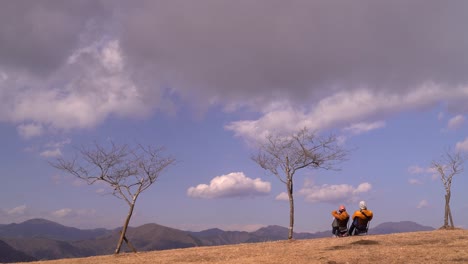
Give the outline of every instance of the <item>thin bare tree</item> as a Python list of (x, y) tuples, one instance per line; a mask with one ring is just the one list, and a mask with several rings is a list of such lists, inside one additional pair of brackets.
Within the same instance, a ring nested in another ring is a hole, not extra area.
[(297, 171), (305, 168), (330, 170), (335, 169), (337, 164), (345, 160), (348, 152), (338, 144), (338, 139), (332, 135), (324, 138), (318, 137), (315, 133), (311, 132), (306, 128), (304, 128), (290, 136), (285, 137), (276, 135), (270, 135), (266, 137), (266, 142), (259, 143), (259, 147), (258, 154), (252, 156), (252, 160), (278, 178), (286, 187), (289, 200), (290, 215), (288, 239), (293, 239), (294, 217), (294, 198), (293, 194), (294, 176)]
[(124, 240), (129, 243), (125, 235), (137, 200), (140, 194), (151, 186), (167, 167), (175, 162), (174, 158), (163, 155), (164, 149), (160, 148), (145, 147), (139, 144), (134, 147), (130, 147), (124, 144), (120, 146), (111, 141), (110, 147), (107, 148), (96, 143), (91, 147), (85, 147), (77, 148), (74, 159), (66, 160), (62, 158), (58, 158), (55, 162), (51, 162), (51, 166), (68, 173), (85, 181), (89, 184), (93, 184), (99, 182), (103, 182), (112, 188), (112, 194), (118, 198), (124, 200), (130, 208), (121, 230), (119, 240), (115, 250), (115, 254), (119, 253)]
[(444, 224), (441, 228), (454, 228), (454, 224), (450, 207), (451, 191), (452, 180), (455, 175), (462, 173), (464, 169), (463, 165), (466, 158), (459, 152), (455, 152), (448, 150), (446, 152), (439, 161), (432, 161), (432, 165), (431, 168), (435, 169), (438, 173), (441, 179), (444, 186), (445, 192), (445, 201), (444, 220)]

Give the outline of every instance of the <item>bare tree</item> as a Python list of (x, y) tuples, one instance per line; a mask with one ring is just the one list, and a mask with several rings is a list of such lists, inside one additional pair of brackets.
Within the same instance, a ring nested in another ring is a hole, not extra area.
[(332, 135), (325, 138), (318, 137), (315, 133), (309, 132), (306, 127), (291, 136), (285, 137), (269, 135), (265, 143), (260, 143), (258, 154), (251, 158), (264, 169), (268, 171), (275, 176), (286, 185), (289, 200), (290, 214), (289, 230), (288, 239), (293, 239), (294, 216), (293, 177), (298, 170), (306, 168), (331, 170), (336, 168), (337, 163), (344, 161), (348, 153), (339, 145), (336, 137)]
[[(447, 150), (445, 154), (440, 161), (432, 161), (432, 168), (436, 170), (441, 178), (445, 189), (445, 201), (444, 220), (444, 224), (442, 228), (454, 228), (454, 225), (451, 211), (450, 206), (451, 192), (451, 188), (453, 177), (454, 176), (463, 172), (463, 164), (466, 158), (459, 153), (461, 152), (454, 152)], [(450, 225), (448, 224), (450, 220)]]
[(121, 231), (119, 240), (115, 251), (115, 255), (119, 253), (124, 240), (129, 243), (125, 236), (137, 199), (141, 193), (151, 186), (165, 169), (170, 165), (174, 163), (175, 159), (163, 155), (164, 148), (155, 148), (138, 145), (132, 148), (126, 145), (117, 145), (112, 142), (110, 148), (106, 148), (96, 143), (90, 148), (82, 147), (77, 149), (74, 160), (66, 160), (62, 158), (58, 158), (56, 162), (51, 163), (52, 166), (84, 180), (89, 184), (93, 184), (99, 182), (103, 182), (109, 185), (113, 189), (112, 194), (118, 198), (122, 199), (129, 205), (129, 210)]

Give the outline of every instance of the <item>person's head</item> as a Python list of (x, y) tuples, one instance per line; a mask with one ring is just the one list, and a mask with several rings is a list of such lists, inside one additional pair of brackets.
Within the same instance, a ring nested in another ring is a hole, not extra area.
[(367, 209), (367, 206), (365, 201), (360, 201), (359, 206), (360, 209), (363, 210)]
[(344, 205), (340, 205), (339, 208), (339, 212), (343, 212), (347, 210), (346, 209)]

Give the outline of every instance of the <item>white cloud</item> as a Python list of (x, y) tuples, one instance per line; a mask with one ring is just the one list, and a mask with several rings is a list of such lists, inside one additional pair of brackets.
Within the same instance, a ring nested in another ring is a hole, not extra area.
[(421, 167), (417, 166), (411, 166), (408, 168), (408, 172), (411, 174), (417, 174), (424, 173), (425, 171), (425, 169)]
[(422, 185), (423, 183), (422, 181), (418, 179), (410, 178), (408, 181), (409, 184), (414, 185)]
[(63, 208), (49, 213), (53, 216), (51, 217), (60, 218), (80, 218), (85, 216), (87, 217), (92, 216), (96, 214), (96, 210), (94, 209), (75, 209), (67, 208)]
[(230, 174), (215, 177), (211, 180), (209, 185), (205, 184), (200, 184), (195, 187), (190, 187), (187, 191), (188, 196), (196, 198), (205, 198), (209, 199), (213, 198), (236, 197), (251, 196), (264, 195), (269, 193), (271, 189), (271, 183), (262, 181), (260, 178), (252, 179), (247, 177), (241, 172), (228, 173)]
[(429, 205), (429, 204), (427, 200), (421, 200), (417, 206), (418, 209), (428, 207)]
[[(244, 138), (262, 137), (265, 131), (275, 131), (290, 127), (294, 131), (305, 126), (317, 130), (383, 119), (386, 115), (406, 110), (430, 106), (445, 101), (450, 108), (465, 108), (467, 77), (464, 73), (466, 48), (463, 41), (459, 41), (464, 32), (459, 25), (467, 19), (456, 12), (444, 12), (457, 19), (439, 19), (445, 23), (434, 22), (433, 15), (438, 6), (427, 8), (428, 12), (420, 12), (416, 5), (407, 5), (405, 14), (386, 4), (376, 4), (358, 14), (347, 11), (354, 3), (320, 3), (309, 0), (290, 7), (285, 3), (274, 5), (266, 10), (263, 3), (196, 2), (182, 8), (177, 3), (161, 5), (148, 1), (126, 3), (126, 12), (112, 12), (123, 8), (118, 3), (94, 1), (98, 3), (76, 9), (76, 4), (65, 4), (59, 7), (46, 8), (29, 5), (24, 9), (13, 6), (3, 8), (6, 24), (15, 25), (0, 32), (5, 35), (4, 52), (0, 53), (0, 91), (0, 120), (17, 124), (32, 122), (43, 125), (47, 132), (52, 128), (68, 129), (93, 127), (112, 115), (130, 117), (143, 116), (170, 100), (161, 100), (163, 85), (176, 95), (193, 103), (195, 97), (200, 100), (199, 105), (212, 105), (216, 103), (234, 110), (247, 106), (263, 114), (259, 119), (234, 122), (226, 127)], [(375, 39), (396, 38), (408, 32), (420, 36), (396, 45)], [(388, 21), (394, 21), (395, 13), (407, 22), (404, 28)], [(446, 6), (451, 11), (464, 10), (466, 4)], [(369, 24), (367, 13), (378, 14), (379, 20)], [(14, 20), (20, 10), (28, 16), (23, 22)], [(27, 32), (32, 20), (42, 32)], [(349, 27), (330, 27), (336, 20), (344, 21)], [(281, 100), (284, 108), (266, 109)], [(441, 64), (440, 56), (426, 56), (429, 54), (442, 54), (446, 57)], [(376, 54), (388, 54), (384, 63)], [(58, 20), (39, 19), (49, 14)], [(270, 14), (259, 20), (259, 14), (266, 11)], [(316, 18), (323, 22), (310, 28)], [(425, 25), (435, 31), (421, 30), (421, 25)], [(243, 12), (243, 20), (233, 14)], [(182, 16), (186, 18), (174, 21), (174, 16)], [(81, 15), (71, 17), (70, 10)], [(261, 34), (252, 29), (263, 29)], [(61, 26), (50, 26), (54, 22)]]
[(465, 119), (463, 115), (457, 115), (449, 120), (447, 125), (448, 129), (453, 130), (459, 129), (464, 123)]
[(58, 141), (54, 141), (48, 142), (45, 146), (45, 147), (50, 148), (61, 148), (71, 143), (71, 139), (63, 139), (65, 140)]
[(97, 41), (86, 47), (77, 50), (69, 57), (68, 62), (51, 74), (50, 78), (41, 80), (33, 75), (22, 74), (12, 72), (9, 76), (10, 83), (0, 83), (0, 89), (6, 89), (5, 95), (0, 96), (0, 121), (8, 121), (14, 123), (21, 123), (18, 127), (18, 133), (25, 138), (29, 138), (43, 134), (45, 130), (52, 131), (56, 129), (65, 130), (79, 128), (89, 128), (98, 124), (111, 115), (122, 117), (140, 117), (149, 114), (159, 101), (159, 88), (153, 87), (151, 91), (135, 83), (126, 69), (119, 42), (115, 40)]
[(430, 167), (424, 168), (417, 165), (413, 165), (413, 166), (408, 167), (407, 171), (411, 174), (431, 174), (437, 172), (432, 168)]
[(57, 210), (53, 212), (52, 211), (52, 215), (55, 217), (62, 218), (67, 217), (73, 215), (73, 210), (69, 208), (64, 208), (62, 209)]
[(71, 140), (69, 139), (64, 140), (55, 142), (50, 142), (48, 143), (44, 146), (45, 150), (43, 150), (40, 154), (40, 156), (48, 158), (53, 157), (58, 157), (62, 155), (62, 149), (65, 145), (70, 144)]
[(372, 129), (380, 128), (385, 126), (384, 122), (367, 123), (366, 120), (377, 117), (382, 117), (406, 110), (431, 106), (442, 100), (454, 100), (467, 97), (468, 87), (453, 88), (450, 94), (443, 87), (432, 83), (426, 83), (404, 94), (377, 93), (369, 89), (352, 90), (338, 92), (321, 100), (311, 108), (293, 106), (287, 102), (270, 104), (262, 116), (256, 120), (243, 120), (232, 122), (224, 127), (228, 130), (234, 131), (235, 135), (250, 141), (264, 140), (265, 135), (273, 131), (280, 134), (289, 133), (304, 127), (318, 131), (346, 125), (350, 123), (357, 123), (354, 127), (346, 127), (350, 130), (357, 133)]
[(17, 130), (19, 134), (22, 138), (29, 139), (38, 136), (42, 135), (44, 131), (43, 128), (44, 127), (40, 124), (30, 123), (28, 124), (22, 124), (17, 127)]
[(289, 197), (287, 193), (285, 192), (283, 192), (279, 194), (275, 197), (275, 200), (284, 201), (289, 201)]
[(383, 121), (376, 121), (378, 122), (369, 123), (363, 122), (354, 124), (350, 126), (344, 128), (345, 131), (348, 131), (355, 135), (361, 134), (366, 132), (384, 127), (385, 127), (386, 123)]
[(53, 157), (59, 157), (63, 154), (62, 153), (60, 149), (54, 149), (52, 150), (46, 150), (41, 152), (40, 155), (40, 156), (48, 158)]
[(9, 215), (21, 215), (25, 214), (26, 210), (27, 210), (27, 206), (26, 205), (22, 205), (11, 209), (6, 212)]
[(367, 193), (372, 189), (372, 184), (366, 182), (359, 184), (356, 188), (348, 184), (332, 185), (325, 184), (321, 186), (313, 186), (315, 185), (308, 186), (304, 186), (300, 191), (299, 189), (299, 194), (305, 196), (305, 200), (309, 202), (329, 202), (356, 201), (360, 194)]
[(456, 151), (467, 152), (468, 152), (468, 137), (466, 138), (465, 139), (465, 140), (461, 142), (457, 142), (455, 147)]

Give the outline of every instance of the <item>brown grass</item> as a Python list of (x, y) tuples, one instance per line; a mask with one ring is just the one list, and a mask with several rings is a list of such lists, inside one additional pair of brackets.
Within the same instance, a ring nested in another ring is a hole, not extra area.
[(468, 230), (434, 230), (436, 231), (404, 233), (385, 235), (372, 235), (355, 237), (314, 239), (270, 242), (222, 246), (204, 247), (135, 253), (84, 258), (31, 262), (35, 264), (41, 263), (46, 264), (98, 264), (157, 263), (190, 263), (194, 264), (201, 263), (213, 264), (220, 263), (226, 264), (251, 263), (289, 263), (293, 264), (302, 263), (324, 263), (328, 264), (363, 263), (468, 263)]

